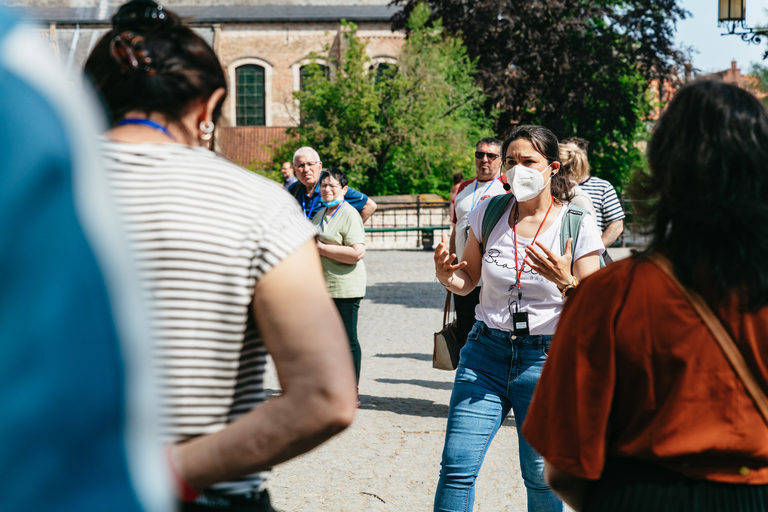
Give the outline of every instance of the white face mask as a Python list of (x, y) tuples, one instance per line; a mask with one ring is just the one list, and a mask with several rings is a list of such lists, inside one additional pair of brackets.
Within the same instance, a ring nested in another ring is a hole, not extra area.
[(512, 192), (518, 201), (527, 201), (538, 196), (551, 181), (551, 177), (544, 183), (542, 175), (551, 165), (542, 171), (520, 165), (516, 165), (506, 172), (507, 180), (511, 187)]

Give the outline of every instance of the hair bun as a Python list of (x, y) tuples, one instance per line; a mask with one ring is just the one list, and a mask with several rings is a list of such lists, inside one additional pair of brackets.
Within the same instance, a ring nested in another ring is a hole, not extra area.
[(113, 37), (109, 47), (111, 56), (120, 66), (123, 72), (133, 71), (134, 72), (143, 72), (149, 75), (153, 75), (157, 74), (157, 70), (146, 48), (145, 38), (131, 31), (125, 31)]

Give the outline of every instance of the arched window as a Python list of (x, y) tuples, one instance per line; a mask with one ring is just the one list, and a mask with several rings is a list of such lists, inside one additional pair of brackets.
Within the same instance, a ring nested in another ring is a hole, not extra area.
[(380, 81), (383, 76), (388, 75), (397, 68), (392, 64), (386, 62), (382, 62), (375, 66), (375, 78), (376, 82)]
[(249, 64), (236, 67), (236, 126), (266, 126), (265, 91), (265, 69), (261, 66), (253, 64)]
[(373, 73), (373, 77), (374, 81), (378, 82), (386, 75), (390, 75), (397, 70), (397, 60), (391, 57), (381, 56), (371, 58), (370, 62), (368, 66), (368, 71)]
[[(305, 64), (300, 67), (299, 74), (299, 89), (304, 91), (306, 87), (306, 78), (308, 74), (308, 69), (309, 65)], [(321, 69), (327, 79), (330, 75), (330, 71), (329, 67), (325, 65), (318, 62), (317, 64)]]

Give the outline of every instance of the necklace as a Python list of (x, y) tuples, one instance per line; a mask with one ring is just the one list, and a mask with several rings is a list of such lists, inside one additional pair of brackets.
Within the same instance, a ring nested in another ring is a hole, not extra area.
[(117, 126), (131, 125), (140, 125), (147, 126), (162, 132), (174, 141), (177, 139), (163, 126), (155, 122), (148, 119), (128, 118), (122, 120), (118, 122)]

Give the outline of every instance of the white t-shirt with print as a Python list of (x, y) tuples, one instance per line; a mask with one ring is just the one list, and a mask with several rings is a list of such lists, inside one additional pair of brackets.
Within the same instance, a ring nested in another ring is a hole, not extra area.
[[(511, 313), (515, 311), (514, 304), (518, 299), (513, 229), (509, 227), (507, 220), (516, 201), (513, 199), (487, 240), (485, 253), (482, 257), (481, 274), (483, 285), (481, 289), (480, 302), (475, 311), (476, 318), (492, 328), (510, 331), (514, 331)], [(553, 335), (565, 300), (555, 284), (536, 273), (528, 265), (524, 265), (521, 277), (522, 299), (518, 309), (529, 313), (529, 327), (531, 335)], [(574, 261), (594, 251), (604, 252), (601, 236), (594, 219), (588, 214), (582, 222), (574, 255)], [(556, 254), (561, 255), (560, 238), (563, 217), (569, 203), (565, 202), (557, 214), (557, 218), (546, 231), (539, 233), (537, 240)], [(480, 203), (468, 217), (471, 228), (479, 241), (482, 230), (482, 220), (490, 200)], [(522, 265), (525, 255), (525, 248), (532, 242), (532, 238), (525, 238), (517, 235), (517, 261)]]

